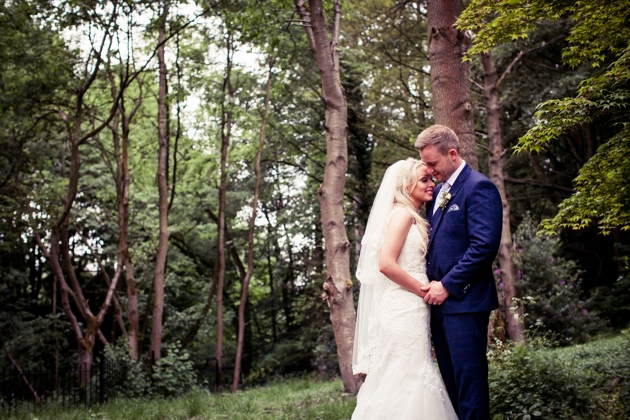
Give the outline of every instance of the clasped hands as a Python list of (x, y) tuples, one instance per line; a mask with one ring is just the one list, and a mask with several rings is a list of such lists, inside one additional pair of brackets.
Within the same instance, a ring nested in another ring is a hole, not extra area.
[(420, 297), (424, 298), (425, 302), (431, 305), (441, 305), (448, 297), (450, 293), (440, 282), (433, 280), (427, 285), (420, 287), (421, 292)]

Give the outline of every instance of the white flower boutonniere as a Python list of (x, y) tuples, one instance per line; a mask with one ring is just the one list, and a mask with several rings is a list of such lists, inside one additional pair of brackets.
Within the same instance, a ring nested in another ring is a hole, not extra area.
[(449, 192), (445, 192), (447, 191), (443, 192), (442, 191), (441, 198), (442, 198), (441, 202), (439, 206), (442, 210), (445, 210), (448, 204), (454, 195), (453, 195)]

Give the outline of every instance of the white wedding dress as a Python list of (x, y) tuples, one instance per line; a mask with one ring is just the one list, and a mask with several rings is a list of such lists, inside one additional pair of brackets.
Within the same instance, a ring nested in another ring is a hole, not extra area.
[[(404, 289), (386, 278), (375, 285), (374, 294), (380, 296), (380, 302), (369, 322), (369, 347), (362, 352), (366, 367), (369, 366), (366, 379), (357, 396), (357, 405), (352, 417), (353, 420), (385, 420), (389, 419), (404, 420), (444, 420), (457, 419), (456, 415), (436, 366), (431, 357), (430, 334), (430, 307), (418, 296)], [(407, 272), (423, 284), (428, 284), (425, 259), (420, 251), (421, 247), (426, 249), (425, 240), (414, 223), (411, 227), (397, 262)]]

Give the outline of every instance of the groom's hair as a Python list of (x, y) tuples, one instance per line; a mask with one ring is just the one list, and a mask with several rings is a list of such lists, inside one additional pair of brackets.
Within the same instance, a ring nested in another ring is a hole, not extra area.
[(433, 125), (420, 133), (417, 138), (415, 144), (415, 148), (421, 151), (428, 146), (436, 146), (437, 150), (443, 155), (447, 155), (449, 150), (454, 148), (459, 154), (459, 148), (460, 146), (458, 138), (454, 131), (447, 127), (442, 125)]

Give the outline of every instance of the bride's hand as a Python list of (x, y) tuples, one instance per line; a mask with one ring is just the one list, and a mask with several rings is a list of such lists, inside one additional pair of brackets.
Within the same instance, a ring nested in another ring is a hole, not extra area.
[(442, 285), (442, 283), (434, 280), (428, 285), (421, 287), (422, 292), (424, 292), (424, 299), (426, 303), (433, 305), (441, 305), (446, 299), (450, 294), (448, 290)]

